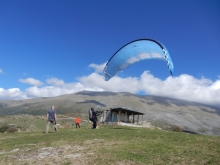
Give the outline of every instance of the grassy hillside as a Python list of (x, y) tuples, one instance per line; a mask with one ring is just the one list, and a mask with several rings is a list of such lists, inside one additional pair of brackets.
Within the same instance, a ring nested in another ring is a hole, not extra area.
[(159, 165), (170, 164), (184, 164), (191, 165), (206, 164), (215, 165), (220, 164), (220, 138), (213, 136), (196, 135), (183, 133), (171, 132), (157, 130), (144, 128), (137, 128), (124, 126), (101, 126), (100, 129), (92, 130), (87, 123), (83, 123), (80, 129), (76, 129), (72, 127), (60, 129), (58, 133), (54, 133), (51, 127), (50, 133), (46, 134), (41, 130), (37, 131), (0, 134), (0, 141), (1, 145), (0, 152), (0, 164), (26, 164), (47, 165), (51, 164), (72, 165), (93, 165), (97, 164), (114, 165), (134, 165), (155, 164)]
[(163, 129), (171, 129), (172, 125), (176, 125), (180, 127), (184, 130), (196, 132), (205, 134), (210, 135), (220, 135), (220, 109), (218, 108), (193, 102), (186, 101), (167, 98), (163, 97), (153, 96), (144, 96), (136, 95), (129, 93), (99, 92), (84, 91), (73, 94), (63, 95), (62, 96), (45, 98), (37, 98), (25, 100), (14, 100), (0, 101), (0, 115), (16, 115), (20, 114), (39, 115), (45, 115), (50, 107), (50, 106), (55, 105), (58, 114), (64, 115), (69, 114), (73, 114), (77, 113), (86, 116), (88, 113), (88, 109), (92, 107), (96, 108), (107, 109), (118, 107), (127, 107), (135, 110), (144, 113), (144, 121), (151, 122), (151, 124), (162, 128)]

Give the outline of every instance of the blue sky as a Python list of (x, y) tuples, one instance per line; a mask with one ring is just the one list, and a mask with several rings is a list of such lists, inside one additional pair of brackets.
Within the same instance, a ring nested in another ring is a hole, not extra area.
[[(199, 102), (212, 105), (220, 106), (220, 67), (219, 63), (220, 59), (219, 49), (220, 37), (220, 2), (217, 0), (170, 0), (166, 1), (162, 0), (82, 0), (78, 1), (66, 0), (62, 1), (58, 0), (23, 0), (19, 1), (15, 0), (0, 0), (0, 99), (24, 99), (38, 97), (49, 97), (78, 92), (82, 90), (101, 91), (128, 92), (162, 96)], [(127, 43), (140, 38), (151, 38), (159, 41), (165, 45), (169, 52), (174, 64), (174, 76), (170, 75), (166, 65), (163, 61), (150, 60), (146, 60), (133, 65), (122, 72), (107, 82), (102, 78), (101, 71), (108, 60), (117, 50)]]

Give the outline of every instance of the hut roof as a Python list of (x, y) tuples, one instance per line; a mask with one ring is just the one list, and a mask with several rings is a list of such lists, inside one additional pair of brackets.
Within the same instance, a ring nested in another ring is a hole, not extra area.
[(131, 114), (136, 115), (144, 115), (144, 113), (140, 112), (137, 111), (126, 107), (117, 107), (115, 108), (110, 108), (111, 111), (117, 112), (121, 111), (121, 113), (126, 113), (126, 111), (128, 115), (133, 115)]

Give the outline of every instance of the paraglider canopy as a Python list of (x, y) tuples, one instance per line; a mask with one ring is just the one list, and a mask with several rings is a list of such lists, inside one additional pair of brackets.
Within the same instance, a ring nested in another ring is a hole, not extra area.
[(170, 56), (167, 50), (163, 44), (155, 40), (151, 39), (140, 39), (131, 42), (125, 45), (116, 52), (108, 61), (103, 71), (103, 74), (106, 81), (107, 81), (117, 74), (120, 71), (133, 64), (142, 60), (153, 59), (163, 60), (166, 61), (169, 70), (172, 75), (173, 73), (174, 67)]

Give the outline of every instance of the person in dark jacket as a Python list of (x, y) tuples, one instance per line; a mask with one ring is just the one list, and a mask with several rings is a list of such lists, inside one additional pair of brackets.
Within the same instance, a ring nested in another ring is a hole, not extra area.
[(92, 129), (96, 129), (97, 123), (97, 118), (96, 113), (92, 107), (89, 111), (89, 120), (93, 122)]

